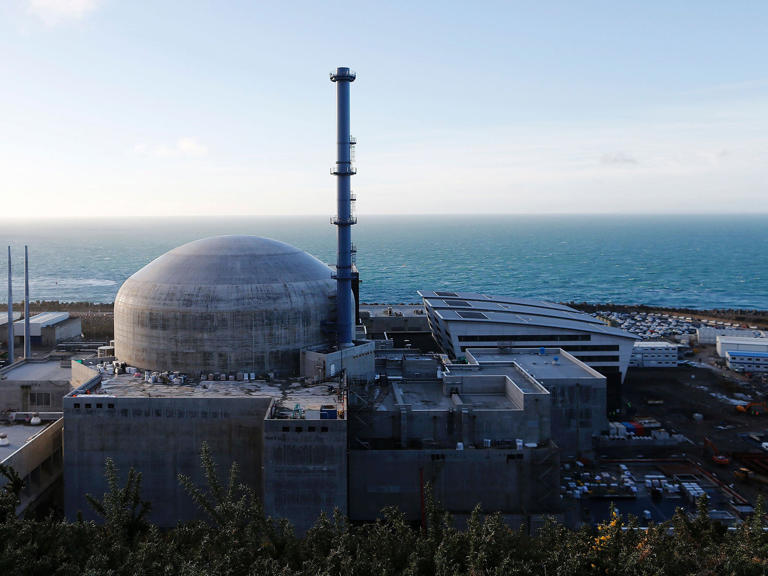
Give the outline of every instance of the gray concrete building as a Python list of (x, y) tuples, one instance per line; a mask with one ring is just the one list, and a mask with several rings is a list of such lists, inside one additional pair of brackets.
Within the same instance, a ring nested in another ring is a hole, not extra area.
[(607, 409), (612, 412), (621, 408), (621, 386), (629, 364), (634, 342), (638, 337), (622, 330), (608, 326), (596, 318), (563, 305), (537, 300), (496, 296), (468, 292), (420, 291), (434, 338), (445, 352), (453, 358), (464, 358), (467, 349), (481, 347), (550, 347), (564, 349), (605, 376), (607, 381)]
[(350, 478), (349, 513), (352, 520), (373, 520), (384, 506), (397, 505), (410, 520), (418, 520), (425, 483), (430, 483), (438, 500), (453, 514), (461, 518), (471, 513), (478, 503), (487, 511), (501, 511), (511, 522), (520, 522), (532, 515), (552, 513), (558, 509), (559, 453), (550, 436), (550, 393), (535, 380), (522, 372), (440, 380), (432, 370), (437, 366), (435, 359), (401, 354), (400, 369), (393, 370), (398, 356), (390, 357), (385, 383), (351, 389), (349, 473)]
[(83, 381), (86, 369), (92, 376), (64, 399), (65, 512), (71, 520), (81, 511), (86, 519), (94, 516), (85, 499), (86, 493), (99, 496), (105, 492), (104, 463), (110, 457), (124, 476), (132, 466), (142, 473), (142, 497), (152, 502), (151, 520), (163, 527), (203, 516), (178, 481), (178, 474), (184, 474), (201, 486), (205, 485), (199, 456), (202, 443), (206, 441), (224, 479), (234, 461), (239, 465), (240, 480), (262, 497), (268, 515), (289, 518), (300, 532), (310, 526), (321, 511), (331, 513), (336, 506), (346, 512), (347, 491), (346, 438), (346, 400), (337, 387), (326, 384), (307, 386), (298, 381), (277, 383), (225, 381), (204, 381), (193, 384), (149, 383), (134, 374), (108, 375), (97, 370), (97, 364), (77, 367), (77, 376)]
[(62, 412), (62, 398), (69, 393), (71, 373), (70, 361), (39, 359), (28, 359), (19, 361), (0, 370), (0, 416), (11, 413)]
[[(71, 318), (68, 312), (41, 312), (29, 318), (31, 345), (52, 348), (61, 342), (77, 340), (81, 337), (82, 328), (80, 318)], [(14, 330), (15, 342), (20, 345), (23, 343), (24, 333), (24, 320), (14, 321)]]
[(466, 364), (447, 364), (444, 379), (446, 387), (453, 387), (477, 379), (498, 377), (520, 379), (520, 374), (535, 381), (549, 392), (549, 420), (546, 424), (551, 424), (551, 437), (560, 449), (563, 456), (593, 456), (593, 442), (595, 437), (608, 433), (609, 427), (606, 415), (606, 377), (562, 349), (522, 348), (474, 348), (466, 351)]

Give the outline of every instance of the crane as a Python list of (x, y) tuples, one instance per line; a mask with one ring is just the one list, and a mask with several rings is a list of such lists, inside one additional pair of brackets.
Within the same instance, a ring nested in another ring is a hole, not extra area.
[(758, 416), (768, 411), (768, 407), (764, 401), (762, 402), (752, 402), (745, 405), (737, 405), (736, 409), (738, 412), (745, 413), (756, 416)]
[(716, 464), (721, 466), (725, 466), (729, 465), (731, 461), (729, 457), (725, 455), (720, 453), (716, 446), (714, 444), (709, 438), (705, 437), (704, 441), (706, 446), (710, 448), (713, 454), (712, 457), (712, 461)]

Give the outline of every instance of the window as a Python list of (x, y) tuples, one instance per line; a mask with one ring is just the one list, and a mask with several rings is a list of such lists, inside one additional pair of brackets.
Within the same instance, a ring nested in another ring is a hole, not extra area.
[(29, 395), (30, 404), (38, 406), (50, 406), (51, 403), (50, 398), (50, 393), (46, 392), (31, 392)]
[(282, 428), (282, 432), (288, 432), (290, 431), (290, 427), (288, 426), (283, 426)]
[(487, 316), (484, 314), (479, 312), (461, 311), (456, 311), (457, 315), (462, 318), (467, 319), (487, 319)]
[(312, 426), (311, 426), (307, 428), (308, 432), (314, 432), (316, 431), (316, 427)]
[(303, 427), (298, 426), (295, 428), (295, 432), (299, 433), (303, 432)]
[(321, 426), (321, 432), (328, 432), (328, 428), (327, 426), (323, 426), (322, 428)]
[(115, 407), (116, 406), (112, 403), (108, 403), (107, 407), (109, 408), (107, 409), (114, 409)]
[(80, 403), (74, 403), (74, 408), (76, 409), (80, 409)]

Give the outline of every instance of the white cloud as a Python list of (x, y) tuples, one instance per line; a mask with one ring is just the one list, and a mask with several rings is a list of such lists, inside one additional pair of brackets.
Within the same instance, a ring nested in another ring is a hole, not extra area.
[(53, 25), (70, 20), (77, 20), (92, 12), (98, 7), (100, 0), (28, 0), (28, 10), (47, 24)]
[(172, 145), (165, 144), (157, 145), (138, 144), (134, 146), (133, 152), (141, 156), (152, 156), (160, 158), (179, 157), (201, 157), (206, 156), (208, 152), (208, 148), (194, 137), (181, 137)]

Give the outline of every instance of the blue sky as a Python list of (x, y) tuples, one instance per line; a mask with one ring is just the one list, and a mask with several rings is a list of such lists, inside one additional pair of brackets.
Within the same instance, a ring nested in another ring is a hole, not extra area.
[(352, 87), (352, 129), (358, 140), (358, 174), (353, 180), (360, 214), (425, 213), (768, 213), (768, 2), (364, 2), (234, 2), (78, 0), (5, 0), (0, 5), (0, 216), (17, 217), (27, 210), (38, 216), (333, 213), (336, 182), (327, 172), (335, 158), (335, 90), (327, 71), (346, 64), (359, 73)]

